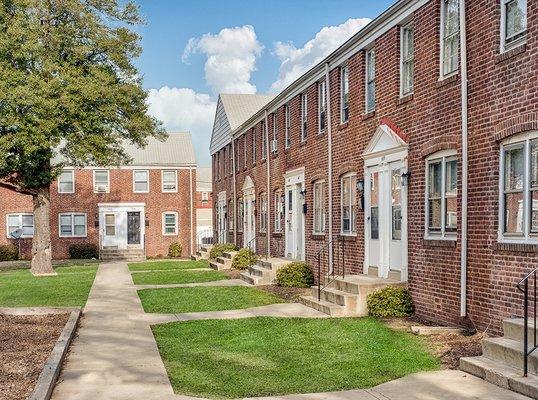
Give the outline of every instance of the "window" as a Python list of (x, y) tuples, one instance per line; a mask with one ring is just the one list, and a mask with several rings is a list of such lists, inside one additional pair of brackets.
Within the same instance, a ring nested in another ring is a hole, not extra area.
[(162, 173), (162, 192), (177, 192), (177, 171), (175, 170), (163, 170)]
[(325, 181), (316, 181), (313, 186), (314, 206), (314, 215), (313, 230), (315, 234), (325, 233), (326, 214), (325, 207)]
[(134, 170), (133, 173), (133, 192), (138, 193), (145, 193), (149, 192), (149, 174), (147, 170)]
[(163, 235), (166, 236), (170, 236), (177, 235), (178, 233), (178, 225), (177, 216), (178, 216), (177, 212), (164, 212), (163, 215)]
[(59, 237), (86, 237), (87, 234), (86, 229), (86, 214), (82, 213), (60, 213), (59, 216)]
[(308, 103), (307, 94), (302, 94), (301, 97), (301, 141), (305, 141), (307, 138), (307, 123)]
[(246, 133), (243, 137), (243, 147), (244, 155), (243, 166), (245, 170), (247, 167), (247, 140)]
[(441, 3), (441, 55), (441, 77), (445, 77), (456, 72), (458, 68), (459, 58), (459, 29), (459, 0), (442, 0)]
[(107, 193), (110, 191), (109, 176), (109, 171), (107, 170), (94, 170), (94, 193)]
[(357, 181), (356, 174), (348, 174), (343, 177), (341, 183), (341, 194), (342, 196), (341, 201), (342, 205), (341, 214), (341, 234), (356, 234), (356, 187)]
[(232, 150), (232, 146), (230, 143), (229, 148), (229, 175), (231, 175), (233, 174), (234, 166), (234, 153)]
[(265, 193), (261, 193), (260, 196), (260, 232), (266, 232), (267, 230), (267, 194)]
[(256, 135), (255, 128), (252, 128), (252, 153), (253, 163), (256, 163), (257, 156), (256, 149), (257, 151), (256, 140)]
[(321, 81), (318, 85), (318, 127), (320, 133), (324, 131), (326, 126), (327, 109), (326, 98), (326, 81)]
[(412, 23), (401, 28), (401, 91), (400, 93), (401, 97), (405, 96), (413, 92), (414, 80), (414, 28)]
[(22, 233), (21, 238), (32, 238), (34, 233), (34, 221), (33, 214), (29, 213), (21, 213), (19, 214), (10, 214), (6, 215), (7, 230), (6, 231), (8, 238), (12, 238), (11, 233), (18, 229), (22, 229)]
[(367, 113), (371, 112), (375, 110), (376, 103), (375, 80), (375, 49), (372, 49), (366, 52), (366, 111)]
[(201, 194), (201, 199), (203, 203), (208, 202), (209, 198), (209, 193), (205, 191), (204, 190)]
[(228, 203), (228, 224), (229, 230), (233, 232), (234, 228), (234, 212), (233, 201), (231, 198)]
[(115, 236), (116, 234), (116, 218), (115, 214), (105, 214), (104, 218), (105, 220), (105, 235), (108, 236)]
[(285, 147), (286, 149), (290, 147), (291, 143), (290, 134), (291, 120), (290, 113), (290, 109), (288, 104), (286, 104), (285, 107)]
[(455, 238), (457, 227), (457, 186), (458, 182), (457, 173), (457, 160), (453, 152), (445, 152), (428, 158), (427, 163), (426, 194), (427, 192), (426, 220), (427, 224), (426, 229), (427, 236), (444, 238), (448, 237)]
[(284, 201), (283, 194), (281, 190), (277, 190), (274, 194), (274, 214), (275, 218), (274, 223), (274, 232), (282, 232), (282, 223), (284, 216)]
[(242, 233), (243, 228), (244, 214), (244, 210), (243, 199), (238, 197), (237, 202), (238, 213), (237, 220), (237, 230)]
[(271, 152), (276, 153), (278, 149), (277, 140), (278, 131), (277, 112), (275, 111), (272, 115), (272, 119), (273, 135), (271, 147)]
[(501, 32), (502, 46), (501, 51), (503, 52), (520, 44), (525, 42), (527, 27), (527, 0), (501, 0)]
[(65, 170), (61, 172), (61, 173), (58, 180), (58, 193), (74, 193), (74, 170)]
[(341, 70), (341, 100), (340, 98), (341, 104), (341, 122), (344, 123), (348, 121), (349, 117), (349, 71), (348, 66), (344, 66)]
[(261, 122), (261, 131), (262, 141), (261, 139), (262, 147), (262, 160), (265, 160), (267, 156), (267, 137), (268, 133), (266, 124), (264, 119), (264, 121)]

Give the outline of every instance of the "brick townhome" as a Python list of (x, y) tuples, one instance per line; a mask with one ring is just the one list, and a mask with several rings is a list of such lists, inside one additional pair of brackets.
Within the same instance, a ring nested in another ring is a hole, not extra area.
[[(134, 251), (149, 256), (167, 255), (169, 243), (181, 242), (184, 257), (190, 254), (196, 230), (194, 199), (196, 192), (196, 163), (190, 133), (171, 133), (165, 143), (152, 139), (144, 150), (127, 145), (128, 152), (132, 158), (132, 165), (106, 168), (65, 169), (57, 182), (51, 184), (51, 230), (52, 254), (54, 259), (64, 259), (69, 257), (69, 247), (73, 244), (91, 243), (99, 248), (122, 252)], [(22, 228), (21, 253), (24, 258), (31, 258), (31, 240), (33, 229), (32, 204), (31, 197), (13, 192), (6, 189), (1, 189), (0, 203), (4, 224), (0, 224), (0, 244), (16, 243), (9, 235), (15, 229)]]
[[(461, 24), (459, 0), (400, 0), (330, 55), (274, 97), (224, 95), (219, 99), (211, 147), (215, 201), (214, 224), (218, 240), (245, 245), (254, 239), (257, 253), (305, 260), (313, 267), (317, 266), (316, 257), (319, 251), (332, 245), (335, 256), (322, 267), (355, 274), (373, 272), (384, 278), (391, 276), (407, 282), (415, 301), (417, 314), (442, 324), (459, 324), (465, 316), (479, 328), (500, 332), (502, 318), (521, 314), (521, 299), (514, 285), (538, 262), (538, 191), (538, 60), (538, 2), (521, 0), (469, 1), (465, 3), (465, 24)], [(255, 111), (251, 107), (262, 102)]]

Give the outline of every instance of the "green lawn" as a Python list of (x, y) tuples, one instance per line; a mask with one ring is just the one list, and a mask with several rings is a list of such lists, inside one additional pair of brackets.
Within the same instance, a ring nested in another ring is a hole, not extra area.
[(218, 280), (229, 279), (229, 276), (222, 272), (212, 270), (210, 271), (200, 271), (178, 270), (172, 270), (168, 271), (158, 271), (134, 273), (132, 275), (134, 283), (138, 285), (147, 284), (173, 284), (192, 283), (214, 281)]
[(304, 319), (268, 318), (264, 317), (233, 320), (212, 320), (171, 323), (152, 327), (162, 357), (175, 393), (214, 398), (233, 398), (319, 392), (366, 388), (419, 371), (438, 369), (440, 362), (430, 354), (424, 339), (404, 332), (393, 331), (378, 321), (369, 318), (315, 319)]
[(141, 290), (138, 292), (145, 312), (152, 313), (179, 313), (205, 311), (215, 311), (241, 309), (283, 302), (281, 298), (273, 294), (248, 287), (234, 286), (236, 287), (199, 287), (156, 289)]
[(36, 277), (32, 276), (29, 270), (13, 270), (6, 272), (0, 274), (0, 306), (7, 307), (56, 306), (81, 306), (85, 305), (91, 287), (97, 270), (97, 265), (91, 266), (82, 266), (56, 267), (57, 276), (41, 277)]
[(188, 269), (201, 268), (208, 268), (208, 262), (204, 260), (196, 261), (173, 261), (168, 260), (164, 261), (156, 261), (133, 263), (129, 263), (128, 266), (130, 271), (161, 270)]

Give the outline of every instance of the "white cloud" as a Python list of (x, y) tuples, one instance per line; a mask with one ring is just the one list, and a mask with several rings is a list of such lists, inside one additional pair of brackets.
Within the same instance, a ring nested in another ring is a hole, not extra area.
[(248, 24), (241, 27), (225, 28), (215, 35), (208, 33), (199, 38), (190, 38), (182, 56), (183, 62), (187, 62), (192, 54), (201, 53), (207, 56), (205, 67), (205, 80), (215, 93), (256, 93), (256, 86), (250, 83), (251, 73), (256, 70), (256, 60), (261, 54), (263, 46), (257, 39), (254, 28)]
[(271, 90), (277, 92), (282, 90), (313, 66), (319, 62), (372, 20), (365, 18), (358, 18), (356, 19), (350, 19), (341, 25), (335, 26), (324, 27), (309, 41), (302, 48), (296, 48), (292, 42), (276, 42), (274, 45), (274, 54), (280, 59), (281, 63), (278, 79), (271, 86)]
[(197, 161), (199, 165), (209, 165), (209, 145), (215, 112), (216, 104), (208, 94), (197, 93), (193, 90), (188, 88), (172, 88), (165, 86), (159, 89), (150, 89), (148, 97), (149, 110), (149, 114), (162, 121), (167, 131), (190, 131), (192, 135), (193, 143), (196, 153)]

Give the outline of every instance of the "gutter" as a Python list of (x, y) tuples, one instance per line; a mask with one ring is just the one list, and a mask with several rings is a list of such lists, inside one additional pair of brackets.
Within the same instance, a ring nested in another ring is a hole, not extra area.
[(328, 225), (329, 237), (328, 235), (329, 245), (328, 255), (329, 271), (333, 272), (333, 246), (332, 242), (333, 238), (333, 189), (332, 152), (332, 124), (330, 96), (330, 67), (328, 61), (325, 65), (326, 95), (327, 121), (328, 162), (328, 215)]
[(236, 166), (235, 143), (235, 139), (232, 138), (231, 142), (232, 154), (232, 161), (233, 183), (233, 210), (230, 210), (233, 212), (234, 228), (234, 244), (237, 245), (237, 229), (238, 231), (237, 209), (236, 198), (237, 200), (236, 191)]
[(462, 143), (462, 207), (461, 250), (461, 256), (460, 309), (460, 317), (467, 317), (467, 252), (468, 218), (468, 82), (467, 59), (467, 45), (465, 0), (461, 0), (459, 16), (460, 20), (460, 37), (461, 67), (461, 111), (462, 135), (461, 139)]
[(266, 143), (265, 149), (266, 153), (267, 180), (266, 200), (267, 214), (266, 230), (267, 244), (267, 258), (271, 257), (271, 251), (270, 246), (271, 242), (270, 227), (270, 180), (271, 177), (270, 172), (270, 155), (269, 148), (270, 150), (269, 140), (268, 117), (268, 113), (266, 108), (264, 117), (265, 119), (265, 131), (263, 134), (265, 135)]
[(191, 231), (190, 240), (190, 254), (194, 254), (193, 251), (193, 236), (195, 233), (193, 230), (193, 184), (192, 167), (189, 167), (190, 181), (190, 233)]

